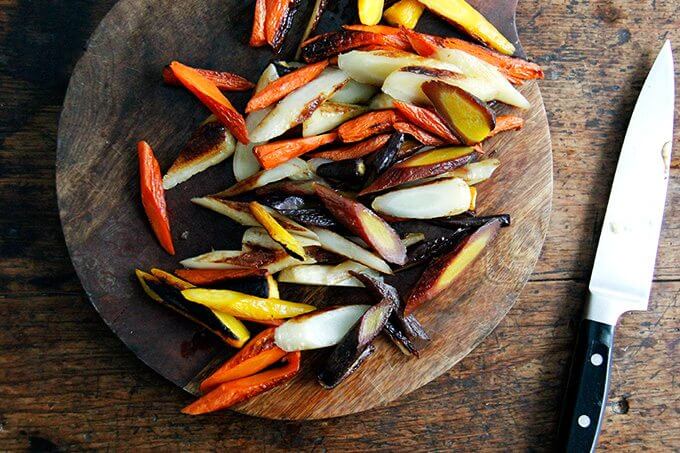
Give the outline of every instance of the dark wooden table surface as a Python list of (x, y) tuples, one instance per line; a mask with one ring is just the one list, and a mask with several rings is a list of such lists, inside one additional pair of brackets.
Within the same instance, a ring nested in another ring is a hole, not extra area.
[[(87, 301), (72, 268), (63, 242), (55, 199), (54, 166), (58, 117), (69, 76), (93, 29), (115, 0), (4, 0), (0, 2), (0, 209), (0, 415), (0, 450), (154, 449), (162, 450), (235, 448), (251, 450), (550, 450), (574, 334), (623, 133), (648, 68), (666, 37), (676, 46), (676, 68), (680, 66), (680, 3), (676, 0), (520, 0), (518, 23), (526, 51), (546, 69), (546, 79), (541, 85), (553, 135), (555, 187), (551, 225), (540, 261), (515, 307), (496, 330), (474, 352), (441, 378), (387, 407), (339, 419), (306, 423), (276, 422), (227, 413), (192, 419), (178, 412), (191, 398), (146, 368), (111, 334)], [(680, 159), (674, 157), (666, 213), (649, 312), (627, 314), (618, 329), (610, 399), (600, 445), (602, 449), (668, 451), (680, 449), (679, 359), (680, 321)], [(676, 117), (675, 156), (680, 154), (680, 125)]]

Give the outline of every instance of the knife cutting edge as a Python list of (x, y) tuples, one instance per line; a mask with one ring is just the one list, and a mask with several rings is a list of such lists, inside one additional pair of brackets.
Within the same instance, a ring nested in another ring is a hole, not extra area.
[(612, 358), (614, 328), (620, 315), (630, 310), (646, 310), (652, 282), (669, 176), (673, 135), (674, 95), (674, 72), (671, 45), (667, 39), (656, 59), (642, 89), (633, 112), (620, 154), (601, 233), (589, 286), (589, 296), (584, 316), (579, 328), (558, 433), (558, 448), (568, 452), (587, 452), (595, 449), (606, 404)]

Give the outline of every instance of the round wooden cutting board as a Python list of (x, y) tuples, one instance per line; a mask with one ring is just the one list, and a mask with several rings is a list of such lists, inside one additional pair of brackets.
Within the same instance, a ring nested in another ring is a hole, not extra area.
[[(73, 264), (92, 303), (109, 326), (140, 359), (174, 383), (194, 393), (198, 379), (232, 352), (215, 338), (145, 297), (134, 277), (134, 269), (156, 267), (172, 270), (178, 267), (178, 260), (214, 249), (239, 249), (243, 229), (226, 218), (191, 204), (190, 198), (220, 191), (232, 184), (231, 158), (166, 193), (177, 252), (176, 258), (163, 253), (150, 230), (139, 199), (136, 141), (146, 139), (154, 149), (163, 169), (168, 167), (197, 124), (207, 116), (206, 110), (185, 90), (162, 85), (161, 68), (173, 59), (198, 67), (233, 71), (256, 81), (264, 66), (275, 57), (269, 49), (252, 49), (247, 46), (254, 1), (230, 0), (122, 0), (111, 10), (94, 33), (70, 80), (59, 127), (57, 162), (58, 198), (64, 233)], [(502, 134), (484, 146), (503, 162), (491, 181), (479, 185), (479, 214), (510, 213), (514, 223), (503, 230), (481, 258), (446, 294), (420, 308), (416, 314), (433, 340), (419, 359), (407, 357), (383, 337), (376, 340), (377, 352), (353, 375), (333, 391), (323, 390), (315, 381), (315, 364), (322, 353), (306, 353), (303, 357), (304, 370), (292, 383), (264, 394), (235, 409), (241, 412), (269, 418), (296, 419), (326, 418), (363, 411), (387, 403), (431, 381), (452, 367), (485, 338), (508, 312), (533, 269), (543, 243), (549, 219), (552, 191), (552, 158), (548, 125), (538, 85), (529, 82), (521, 90), (533, 105), (530, 111), (514, 112), (524, 117), (527, 124), (522, 132)], [(283, 287), (283, 296), (322, 305), (358, 302), (367, 298), (362, 289)], [(471, 0), (505, 35), (518, 44), (514, 22), (515, 0)], [(356, 0), (336, 1), (324, 17), (322, 32), (351, 21), (356, 13)], [(304, 2), (285, 47), (283, 57), (293, 52), (313, 2)], [(454, 34), (452, 27), (426, 13), (417, 29), (441, 35)], [(241, 111), (249, 93), (229, 94), (230, 98)], [(400, 277), (399, 288), (406, 288), (418, 275)], [(416, 223), (410, 230), (435, 234), (432, 228)]]

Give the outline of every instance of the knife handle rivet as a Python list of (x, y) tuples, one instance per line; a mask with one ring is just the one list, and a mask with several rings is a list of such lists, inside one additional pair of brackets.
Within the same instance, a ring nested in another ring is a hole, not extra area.
[(603, 358), (601, 354), (596, 353), (591, 356), (590, 360), (593, 366), (600, 366), (603, 362)]
[(591, 425), (590, 424), (591, 420), (590, 419), (587, 415), (581, 415), (580, 417), (579, 415), (578, 422), (579, 426), (583, 428), (586, 428)]

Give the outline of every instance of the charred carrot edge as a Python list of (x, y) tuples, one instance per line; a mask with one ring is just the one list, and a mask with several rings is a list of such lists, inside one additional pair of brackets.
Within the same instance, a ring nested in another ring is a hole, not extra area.
[(234, 108), (230, 102), (219, 90), (213, 82), (203, 76), (196, 70), (180, 63), (174, 60), (170, 65), (171, 69), (180, 82), (200, 100), (234, 135), (241, 143), (245, 144), (249, 143), (248, 132), (243, 116)]
[(266, 41), (271, 45), (274, 50), (278, 50), (281, 46), (286, 35), (292, 23), (292, 18), (296, 10), (297, 0), (266, 0), (266, 10), (265, 31)]
[(258, 161), (264, 169), (271, 169), (291, 159), (299, 156), (316, 149), (324, 145), (334, 142), (337, 138), (337, 134), (334, 132), (333, 132), (310, 137), (306, 137), (272, 142), (254, 147), (253, 152)]
[(397, 109), (408, 121), (421, 128), (441, 138), (448, 143), (453, 144), (460, 144), (460, 140), (456, 137), (440, 117), (435, 113), (425, 108), (416, 106), (398, 101), (394, 101), (394, 105)]
[(256, 0), (251, 36), (248, 44), (252, 47), (261, 47), (267, 44), (265, 33), (266, 21), (266, 0)]
[(298, 69), (270, 83), (263, 89), (254, 95), (249, 101), (246, 107), (246, 112), (249, 113), (253, 111), (262, 109), (280, 100), (293, 91), (303, 86), (320, 75), (329, 64), (327, 59)]
[(343, 30), (336, 32), (332, 32), (316, 36), (303, 42), (301, 54), (303, 59), (308, 62), (318, 61), (330, 58), (344, 52), (366, 46), (380, 46), (390, 48), (397, 50), (406, 51), (411, 49), (409, 44), (403, 41), (403, 37), (389, 34), (382, 34), (352, 30)]
[(262, 393), (291, 379), (299, 372), (301, 355), (298, 351), (287, 354), (284, 358), (286, 365), (275, 369), (264, 371), (254, 375), (221, 384), (216, 388), (182, 410), (184, 414), (195, 415), (207, 413), (227, 408)]
[(348, 30), (359, 31), (385, 35), (389, 35), (394, 37), (394, 40), (400, 44), (398, 47), (403, 50), (408, 50), (411, 46), (407, 37), (402, 33), (400, 28), (384, 25), (374, 25), (352, 24), (347, 24), (342, 26), (343, 29)]
[[(229, 370), (232, 370), (242, 363), (246, 362), (251, 359), (258, 356), (264, 352), (275, 348), (280, 349), (275, 345), (274, 338), (275, 328), (269, 328), (264, 330), (252, 339), (241, 349), (234, 355), (226, 361), (207, 378), (202, 381), (200, 385), (200, 390), (205, 393), (206, 389), (213, 387), (217, 384), (227, 381), (227, 379), (219, 381), (220, 377), (225, 375)], [(249, 374), (254, 374), (258, 371), (256, 371)]]
[(514, 130), (518, 130), (523, 128), (524, 124), (524, 119), (511, 115), (503, 115), (496, 117), (495, 128), (491, 132), (487, 138), (495, 136), (499, 133)]
[(161, 173), (159, 165), (149, 144), (145, 141), (141, 141), (137, 144), (140, 178), (140, 187), (142, 203), (146, 214), (156, 237), (163, 248), (171, 255), (175, 254), (167, 211)]
[(347, 143), (355, 142), (363, 140), (371, 136), (389, 131), (393, 129), (393, 124), (400, 120), (400, 115), (397, 114), (395, 110), (384, 110), (368, 112), (344, 123), (337, 130), (338, 136), (341, 141)]
[(281, 360), (287, 353), (276, 346), (272, 349), (264, 351), (253, 357), (247, 359), (230, 369), (216, 372), (207, 379), (201, 383), (200, 389), (202, 393), (206, 393), (223, 383), (246, 377), (251, 376), (259, 372)]
[(496, 67), (512, 84), (519, 84), (526, 80), (538, 79), (542, 79), (544, 75), (542, 68), (537, 64), (518, 58), (508, 56), (479, 45), (463, 40), (449, 37), (445, 38), (436, 36), (419, 33), (402, 27), (401, 31), (415, 51), (422, 56), (429, 56), (436, 51), (437, 46), (464, 51)]
[(246, 268), (240, 269), (178, 269), (174, 271), (175, 274), (193, 285), (201, 286), (205, 286), (214, 284), (229, 280), (249, 277), (264, 276), (267, 274), (266, 269)]
[[(218, 89), (226, 91), (245, 91), (254, 88), (255, 84), (254, 84), (243, 77), (233, 73), (196, 68), (192, 68), (204, 77), (214, 83)], [(176, 86), (181, 86), (182, 84), (168, 65), (163, 68), (162, 75), (165, 84)]]
[(353, 159), (365, 156), (383, 147), (389, 139), (391, 134), (381, 134), (357, 143), (341, 148), (314, 153), (308, 156), (313, 157), (325, 158), (336, 161)]
[(433, 135), (419, 127), (407, 122), (398, 122), (394, 124), (394, 128), (398, 131), (411, 136), (424, 145), (433, 146), (440, 146), (446, 144), (443, 140)]

